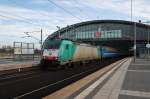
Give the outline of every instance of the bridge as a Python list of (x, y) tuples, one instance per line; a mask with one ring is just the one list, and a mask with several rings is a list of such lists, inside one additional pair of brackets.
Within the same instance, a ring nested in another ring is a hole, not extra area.
[(137, 52), (137, 56), (144, 58), (148, 57), (147, 55), (149, 49), (146, 48), (146, 45), (149, 41), (149, 25), (144, 24), (135, 22), (120, 20), (95, 20), (91, 21), (83, 22), (67, 26), (53, 33), (46, 39), (59, 39), (57, 38), (65, 39), (69, 39), (82, 42), (91, 43), (95, 45), (109, 46), (115, 48), (124, 53), (128, 53), (132, 54), (133, 53), (134, 39), (135, 30), (136, 30), (136, 34)]

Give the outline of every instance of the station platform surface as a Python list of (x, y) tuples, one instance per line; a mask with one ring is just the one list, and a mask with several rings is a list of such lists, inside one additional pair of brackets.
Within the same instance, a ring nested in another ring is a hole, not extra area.
[[(71, 91), (71, 89), (63, 88), (65, 90), (64, 92), (58, 91), (44, 98), (45, 99), (57, 98), (58, 99), (150, 99), (150, 62), (149, 60), (141, 59), (136, 59), (135, 63), (133, 60), (133, 58), (127, 58), (127, 59), (120, 63), (116, 63), (114, 67), (110, 70), (101, 76), (97, 78), (93, 81), (91, 81), (92, 83), (87, 84), (83, 87), (77, 90), (70, 94), (68, 94), (66, 95), (67, 92)], [(76, 89), (78, 88), (74, 87), (72, 88)], [(78, 85), (80, 84), (77, 81)], [(81, 84), (80, 86), (82, 86)]]
[(7, 70), (15, 69), (19, 68), (23, 68), (35, 66), (39, 64), (40, 60), (41, 59), (29, 60), (15, 61), (12, 59), (0, 59), (0, 71)]

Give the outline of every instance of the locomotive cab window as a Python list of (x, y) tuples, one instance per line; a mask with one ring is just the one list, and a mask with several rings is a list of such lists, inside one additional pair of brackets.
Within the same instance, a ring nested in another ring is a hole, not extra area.
[(67, 49), (69, 49), (69, 44), (66, 44), (65, 47)]
[(44, 49), (59, 49), (61, 42), (61, 40), (52, 40), (48, 39), (44, 42), (43, 46), (44, 44), (43, 48), (44, 46)]

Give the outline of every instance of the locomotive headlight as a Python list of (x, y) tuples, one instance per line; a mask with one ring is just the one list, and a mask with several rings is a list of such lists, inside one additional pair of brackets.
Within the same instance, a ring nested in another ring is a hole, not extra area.
[(49, 55), (52, 55), (51, 51), (50, 53), (49, 51)]

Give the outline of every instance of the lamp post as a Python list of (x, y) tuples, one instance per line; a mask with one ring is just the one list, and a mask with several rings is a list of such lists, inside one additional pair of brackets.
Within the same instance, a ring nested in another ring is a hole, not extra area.
[(41, 32), (41, 38), (40, 42), (41, 46), (41, 60), (42, 58), (42, 50), (43, 38), (43, 33), (42, 28), (40, 32)]
[(150, 57), (149, 50), (150, 46), (149, 41), (149, 35), (150, 37), (149, 32), (149, 21), (148, 24), (148, 47), (147, 45), (148, 51), (148, 60)]
[(134, 49), (133, 47), (134, 51), (134, 63), (136, 60), (136, 51), (137, 47), (136, 42), (136, 22), (134, 22)]
[(132, 21), (133, 9), (133, 0), (131, 0), (131, 21)]
[(148, 27), (148, 32), (147, 45), (146, 46), (148, 50), (148, 60), (150, 58), (149, 49), (150, 48), (149, 37), (150, 36), (149, 33), (149, 23), (150, 21), (147, 21)]
[(67, 25), (66, 28), (67, 39), (69, 40), (70, 38), (69, 32), (68, 31), (69, 25)]
[[(136, 60), (136, 51), (137, 47), (136, 40), (136, 22), (132, 22), (134, 23), (134, 47), (133, 45), (134, 53), (134, 63)], [(131, 0), (131, 23), (133, 20), (133, 0)]]

